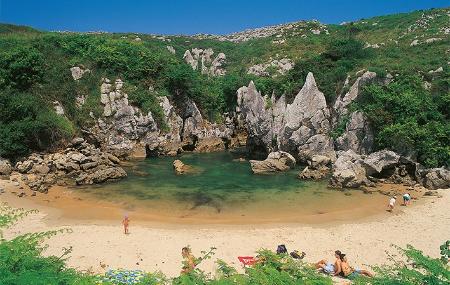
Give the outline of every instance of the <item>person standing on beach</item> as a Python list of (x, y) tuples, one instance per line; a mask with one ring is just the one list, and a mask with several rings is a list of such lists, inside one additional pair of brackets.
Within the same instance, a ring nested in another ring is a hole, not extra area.
[(188, 247), (183, 247), (182, 250), (182, 257), (184, 258), (182, 272), (181, 270), (181, 274), (186, 274), (190, 272), (195, 269), (196, 263), (196, 259), (193, 255), (190, 248)]
[(389, 201), (388, 207), (388, 211), (391, 212), (393, 211), (396, 201), (396, 196), (393, 196)]
[(122, 222), (124, 229), (124, 234), (129, 234), (129, 224), (130, 220), (128, 216), (126, 214)]

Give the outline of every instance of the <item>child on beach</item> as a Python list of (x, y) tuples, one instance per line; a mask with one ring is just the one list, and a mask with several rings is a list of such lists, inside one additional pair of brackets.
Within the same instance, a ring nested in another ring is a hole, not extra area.
[(408, 193), (407, 193), (403, 195), (403, 201), (405, 206), (409, 205), (411, 202), (411, 195)]
[(129, 230), (128, 229), (130, 220), (128, 216), (126, 214), (122, 222), (124, 229), (124, 234), (129, 234)]
[(196, 264), (196, 259), (191, 252), (191, 249), (188, 247), (183, 247), (182, 250), (182, 256), (184, 259), (183, 263), (183, 267), (181, 273), (184, 274), (191, 272), (195, 268)]
[(396, 201), (396, 196), (393, 196), (389, 201), (388, 207), (388, 211), (391, 212), (393, 211)]

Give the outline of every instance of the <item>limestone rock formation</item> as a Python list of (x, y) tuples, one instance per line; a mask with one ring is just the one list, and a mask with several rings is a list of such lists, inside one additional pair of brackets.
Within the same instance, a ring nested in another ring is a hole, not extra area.
[(419, 179), (423, 186), (427, 188), (428, 189), (446, 189), (450, 188), (450, 170), (443, 168), (435, 168), (431, 169), (427, 169), (420, 171), (419, 172)]
[(285, 115), (285, 125), (280, 135), (280, 148), (285, 151), (298, 154), (299, 159), (305, 162), (314, 155), (325, 155), (334, 160), (335, 156), (333, 142), (330, 136), (331, 127), (330, 124), (330, 113), (326, 104), (325, 96), (317, 87), (314, 77), (312, 73), (308, 73), (305, 83), (301, 90), (294, 99), (293, 103), (287, 105)]
[(335, 102), (333, 108), (338, 117), (345, 116), (348, 112), (348, 107), (353, 101), (357, 99), (361, 92), (363, 87), (370, 83), (374, 81), (376, 77), (376, 73), (367, 71), (355, 81), (348, 92), (338, 97)]
[(317, 180), (321, 179), (325, 177), (329, 174), (330, 170), (329, 166), (331, 162), (331, 159), (327, 156), (318, 155), (314, 155), (309, 161), (308, 159), (308, 166), (303, 169), (299, 174), (298, 177), (299, 179), (308, 180)]
[(382, 174), (382, 172), (394, 168), (399, 164), (400, 160), (400, 156), (393, 151), (385, 150), (375, 152), (367, 156), (363, 161), (363, 166), (365, 167), (367, 175)]
[(170, 46), (166, 46), (167, 49), (170, 53), (175, 54), (176, 52), (174, 48), (175, 47)]
[(278, 74), (284, 75), (285, 74), (294, 67), (294, 64), (291, 59), (285, 58), (278, 60), (272, 60), (271, 62), (267, 63), (257, 64), (250, 67), (247, 72), (249, 74), (253, 74), (253, 75), (266, 77), (270, 75), (270, 74), (267, 70), (270, 68), (276, 70), (276, 74), (273, 75), (275, 76)]
[(56, 114), (62, 116), (66, 115), (65, 114), (64, 108), (63, 108), (62, 104), (58, 101), (54, 101), (53, 104), (55, 111)]
[(363, 87), (375, 81), (377, 77), (376, 73), (368, 71), (366, 71), (356, 80), (347, 93), (343, 94), (336, 99), (333, 108), (333, 118), (332, 122), (333, 128), (336, 128), (346, 117), (349, 118), (345, 128), (345, 132), (340, 137), (336, 139), (336, 149), (345, 151), (350, 149), (359, 154), (367, 154), (371, 152), (373, 148), (374, 135), (370, 124), (362, 112), (356, 111), (351, 114), (348, 114), (348, 106), (357, 99), (361, 92)]
[(382, 150), (371, 154), (367, 156), (356, 154), (352, 149), (345, 151), (338, 151), (338, 157), (333, 166), (332, 175), (330, 182), (330, 186), (340, 188), (357, 188), (361, 186), (373, 186), (373, 183), (381, 180), (391, 183), (410, 185), (412, 186), (418, 183), (429, 189), (446, 188), (450, 187), (450, 171), (444, 168), (425, 169), (417, 163), (407, 157), (403, 157), (389, 150)]
[(90, 70), (88, 69), (82, 69), (84, 68), (77, 66), (73, 66), (75, 67), (70, 68), (71, 74), (74, 80), (78, 80), (82, 78), (84, 74), (89, 73), (90, 73)]
[(4, 159), (0, 157), (0, 176), (5, 175), (10, 175), (10, 174), (12, 171), (12, 167), (10, 161), (6, 159)]
[(225, 124), (213, 124), (204, 119), (196, 105), (191, 99), (187, 99), (178, 105), (178, 114), (176, 109), (166, 97), (159, 97), (160, 103), (164, 113), (165, 119), (165, 123), (169, 130), (161, 132), (159, 136), (153, 137), (148, 136), (145, 140), (147, 151), (151, 156), (166, 155), (174, 156), (183, 151), (190, 151), (203, 152), (225, 150), (227, 146), (224, 141), (231, 141), (234, 134), (234, 123), (230, 122), (230, 118), (225, 118)]
[(85, 184), (101, 183), (110, 180), (119, 179), (127, 176), (126, 172), (119, 166), (120, 160), (111, 154), (103, 152), (86, 142), (81, 137), (73, 140), (69, 147), (60, 152), (49, 154), (40, 154), (34, 153), (25, 160), (19, 162), (15, 165), (15, 169), (23, 174), (23, 181), (33, 190), (42, 192), (46, 192), (49, 187), (54, 184), (76, 184), (80, 185)]
[(257, 90), (252, 80), (248, 87), (241, 87), (237, 92), (237, 103), (238, 105), (237, 112), (241, 114), (248, 134), (248, 141), (247, 145), (254, 147), (259, 147), (269, 152), (272, 148), (272, 140), (274, 137), (272, 126), (273, 121), (270, 108), (268, 108), (266, 100), (262, 96)]
[(332, 175), (330, 181), (330, 186), (338, 188), (359, 188), (360, 186), (370, 184), (370, 183), (366, 176), (366, 170), (362, 164), (362, 157), (351, 150), (345, 151), (337, 151), (337, 159), (333, 166)]
[(294, 167), (296, 163), (296, 161), (294, 157), (288, 153), (280, 151), (270, 153), (266, 159), (262, 161), (250, 160), (251, 168), (254, 174), (259, 174), (270, 173), (275, 172), (286, 171)]
[(330, 114), (323, 94), (318, 89), (312, 73), (309, 73), (304, 86), (291, 104), (286, 105), (285, 97), (283, 96), (276, 100), (274, 95), (270, 99), (262, 96), (257, 90), (253, 82), (250, 82), (249, 87), (241, 87), (237, 92), (237, 100), (238, 106), (236, 110), (243, 120), (248, 133), (248, 145), (256, 148), (265, 150), (268, 153), (275, 149), (279, 149), (290, 153), (300, 158), (301, 161), (305, 162), (314, 155), (325, 155), (333, 159), (335, 158), (333, 142), (330, 136)]
[(140, 109), (129, 104), (128, 95), (122, 90), (124, 82), (118, 78), (113, 85), (108, 78), (104, 78), (101, 87), (101, 102), (104, 106), (103, 118), (98, 118), (97, 131), (97, 138), (105, 145), (107, 150), (121, 157), (128, 156), (133, 150), (138, 142), (149, 136), (153, 137), (160, 132), (151, 112), (143, 113)]
[(350, 149), (354, 151), (359, 154), (368, 154), (372, 152), (374, 141), (374, 135), (370, 124), (363, 113), (359, 111), (354, 111), (351, 115), (344, 132), (341, 136), (336, 139), (335, 143), (337, 149), (345, 151)]
[(212, 58), (214, 51), (210, 48), (204, 50), (202, 49), (194, 48), (191, 50), (186, 50), (184, 54), (183, 58), (194, 70), (198, 70), (200, 68), (201, 73), (206, 75), (215, 76), (220, 76), (225, 75), (226, 71), (224, 68), (224, 65), (226, 61), (226, 55), (223, 53), (219, 53), (214, 59)]
[(174, 160), (173, 165), (174, 170), (177, 175), (180, 175), (185, 174), (191, 172), (195, 171), (194, 170), (191, 166), (185, 164), (180, 160), (176, 159), (178, 160)]

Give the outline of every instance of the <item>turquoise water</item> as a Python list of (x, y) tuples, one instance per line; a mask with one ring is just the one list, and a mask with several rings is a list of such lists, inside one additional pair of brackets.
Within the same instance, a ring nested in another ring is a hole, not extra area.
[[(77, 190), (94, 198), (117, 203), (127, 210), (144, 209), (151, 212), (155, 215), (180, 218), (191, 217), (225, 218), (230, 219), (246, 217), (253, 220), (270, 218), (274, 220), (290, 219), (297, 215), (323, 214), (332, 211), (337, 211), (354, 203), (359, 194), (345, 195), (340, 192), (327, 189), (327, 181), (314, 182), (310, 181), (302, 181), (297, 178), (300, 167), (287, 172), (267, 175), (256, 175), (251, 172), (250, 164), (247, 160), (241, 161), (230, 152), (201, 154), (189, 153), (178, 157), (171, 157), (151, 158), (132, 161), (126, 169), (128, 177), (118, 182), (95, 186), (83, 187)], [(172, 164), (175, 159), (181, 159), (185, 164), (193, 167), (194, 172), (181, 175), (175, 175)]]

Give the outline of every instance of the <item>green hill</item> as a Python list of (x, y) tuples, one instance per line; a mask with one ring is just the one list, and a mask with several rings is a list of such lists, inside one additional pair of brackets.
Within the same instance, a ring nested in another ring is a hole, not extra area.
[[(386, 92), (399, 95), (400, 105), (420, 102), (433, 105), (424, 110), (418, 106), (399, 120), (399, 110), (379, 107), (384, 104), (396, 104), (372, 95), (364, 104), (366, 112), (374, 118), (382, 112), (385, 119), (376, 122), (378, 147), (389, 145), (387, 127), (405, 129), (416, 134), (407, 141), (416, 148), (423, 137), (438, 133), (438, 137), (430, 139), (424, 148), (432, 148), (430, 166), (449, 164), (449, 144), (450, 130), (448, 117), (450, 100), (449, 89), (449, 8), (445, 8), (364, 19), (340, 25), (324, 25), (318, 22), (299, 22), (253, 30), (225, 36), (207, 35), (185, 36), (164, 36), (147, 34), (47, 32), (19, 26), (0, 23), (0, 156), (14, 159), (33, 151), (56, 147), (94, 122), (93, 118), (100, 115), (100, 86), (102, 77), (125, 80), (130, 103), (146, 111), (150, 111), (162, 128), (162, 111), (155, 97), (167, 94), (175, 103), (188, 97), (194, 100), (204, 115), (212, 121), (220, 121), (222, 113), (234, 110), (237, 89), (253, 80), (259, 90), (266, 94), (287, 95), (288, 102), (299, 91), (309, 70), (314, 73), (320, 90), (324, 93), (330, 105), (345, 88), (346, 79), (355, 80), (357, 72), (363, 69), (374, 71), (380, 76), (391, 75), (404, 84)], [(191, 68), (183, 59), (184, 52), (193, 48), (212, 49), (215, 55), (225, 53), (227, 62), (222, 66), (226, 71), (225, 76), (209, 76)], [(70, 70), (75, 65), (91, 70), (90, 74), (77, 81), (73, 80)], [(280, 71), (276, 63), (285, 59), (292, 63), (293, 69)], [(56, 115), (54, 105), (56, 101), (64, 106), (65, 117)], [(264, 77), (247, 73), (252, 66), (263, 69)], [(87, 100), (81, 109), (76, 106), (76, 96), (84, 96)], [(430, 112), (425, 118), (416, 118), (417, 113)], [(411, 98), (401, 97), (402, 92), (413, 93)], [(175, 55), (168, 50), (168, 45), (175, 50)], [(424, 93), (429, 99), (421, 97)]]

